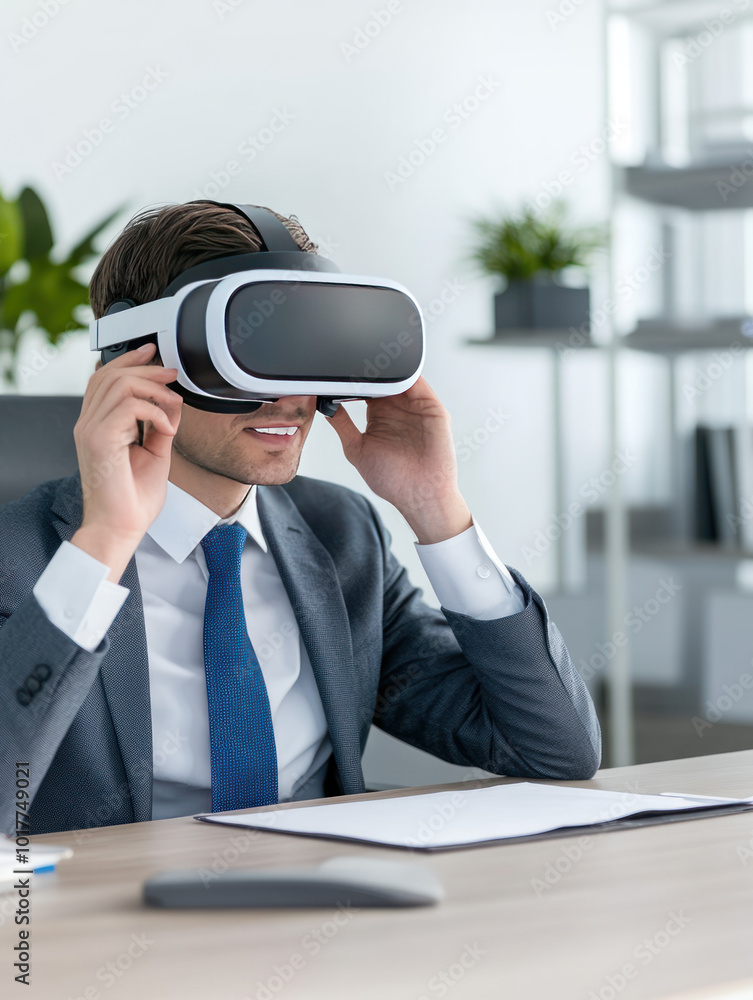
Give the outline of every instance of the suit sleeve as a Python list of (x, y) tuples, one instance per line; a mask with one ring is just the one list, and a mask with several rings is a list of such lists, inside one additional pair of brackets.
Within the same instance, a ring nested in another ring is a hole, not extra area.
[(591, 698), (571, 659), (559, 631), (550, 619), (543, 600), (516, 570), (509, 570), (523, 594), (524, 608), (517, 613), (489, 620), (480, 620), (461, 613), (428, 608), (389, 548), (389, 534), (371, 509), (382, 541), (384, 562), (383, 657), (374, 723), (390, 734), (447, 761), (511, 776), (573, 780), (591, 778), (602, 759), (600, 730)]
[(0, 611), (0, 829), (9, 834), (15, 831), (15, 762), (28, 762), (30, 774), (29, 794), (32, 801), (65, 735), (89, 692), (109, 647), (109, 641), (106, 636), (92, 652), (85, 650), (51, 622), (32, 592), (11, 613), (4, 600)]

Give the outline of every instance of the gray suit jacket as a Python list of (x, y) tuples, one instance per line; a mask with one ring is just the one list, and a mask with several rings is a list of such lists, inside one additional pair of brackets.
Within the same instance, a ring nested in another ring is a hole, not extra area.
[[(372, 722), (397, 737), (447, 761), (510, 775), (560, 779), (586, 779), (594, 773), (600, 762), (600, 733), (591, 700), (542, 601), (519, 574), (512, 571), (525, 596), (525, 611), (490, 622), (428, 608), (389, 549), (389, 537), (371, 505), (360, 495), (330, 483), (299, 477), (285, 486), (259, 487), (258, 502), (261, 523), (295, 613), (321, 695), (333, 748), (329, 792), (363, 792), (361, 757)], [(131, 561), (121, 581), (131, 593), (98, 649), (88, 653), (49, 622), (31, 590), (62, 541), (70, 539), (82, 521), (81, 479), (77, 475), (40, 485), (23, 498), (0, 509), (0, 822), (5, 832), (13, 831), (15, 762), (30, 763), (32, 832), (57, 831), (151, 819), (152, 749), (148, 660), (143, 611), (135, 560)]]

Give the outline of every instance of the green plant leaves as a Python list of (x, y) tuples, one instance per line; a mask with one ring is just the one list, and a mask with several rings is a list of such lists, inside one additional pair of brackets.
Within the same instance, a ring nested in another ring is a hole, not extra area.
[(560, 202), (554, 204), (547, 214), (535, 212), (531, 206), (525, 206), (516, 214), (496, 219), (477, 219), (473, 224), (480, 240), (471, 257), (486, 274), (503, 276), (508, 280), (530, 280), (539, 273), (557, 273), (568, 267), (585, 267), (595, 250), (603, 248), (606, 242), (606, 234), (598, 227), (568, 229), (565, 219), (567, 212), (566, 204)]
[[(16, 357), (21, 339), (28, 328), (34, 325), (42, 330), (51, 344), (56, 344), (67, 333), (81, 326), (76, 314), (82, 306), (88, 305), (88, 287), (76, 277), (76, 269), (96, 255), (94, 240), (123, 209), (117, 209), (91, 229), (62, 260), (52, 259), (54, 238), (47, 210), (41, 198), (31, 187), (25, 187), (14, 203), (0, 197), (0, 343), (10, 356), (5, 372), (6, 379), (12, 383)], [(23, 260), (29, 264), (27, 274), (12, 281), (4, 277), (15, 262)]]
[(12, 265), (22, 255), (23, 233), (23, 221), (21, 212), (17, 202), (9, 202), (0, 196), (0, 279), (5, 275)]
[(53, 246), (53, 238), (50, 223), (46, 209), (38, 194), (32, 188), (26, 187), (19, 194), (18, 203), (23, 218), (24, 240), (22, 255), (28, 262), (47, 255)]
[(122, 205), (99, 223), (71, 250), (68, 256), (68, 262), (69, 266), (75, 266), (82, 263), (95, 254), (94, 243), (95, 238), (124, 210)]
[(39, 258), (30, 262), (29, 274), (25, 280), (9, 287), (5, 297), (4, 320), (11, 329), (16, 329), (23, 314), (33, 314), (33, 324), (46, 332), (49, 342), (55, 345), (62, 335), (80, 326), (75, 317), (74, 310), (88, 302), (88, 288), (71, 275), (68, 260), (57, 264), (46, 258)]

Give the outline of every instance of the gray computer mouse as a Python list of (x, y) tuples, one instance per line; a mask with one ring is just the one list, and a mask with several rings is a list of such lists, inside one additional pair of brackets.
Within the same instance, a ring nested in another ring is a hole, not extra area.
[(226, 907), (332, 907), (338, 905), (364, 907), (402, 907), (434, 905), (444, 897), (443, 887), (431, 870), (414, 864), (354, 856), (333, 857), (315, 868), (293, 868), (268, 870), (240, 869), (215, 874), (203, 869), (164, 870), (144, 883), (144, 901), (149, 905), (176, 908)]

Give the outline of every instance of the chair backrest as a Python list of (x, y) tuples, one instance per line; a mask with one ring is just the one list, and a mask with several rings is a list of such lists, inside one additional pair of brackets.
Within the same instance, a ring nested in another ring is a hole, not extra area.
[(19, 498), (40, 483), (72, 474), (77, 470), (78, 465), (73, 434), (73, 428), (80, 413), (82, 397), (63, 396), (0, 395), (0, 505)]

